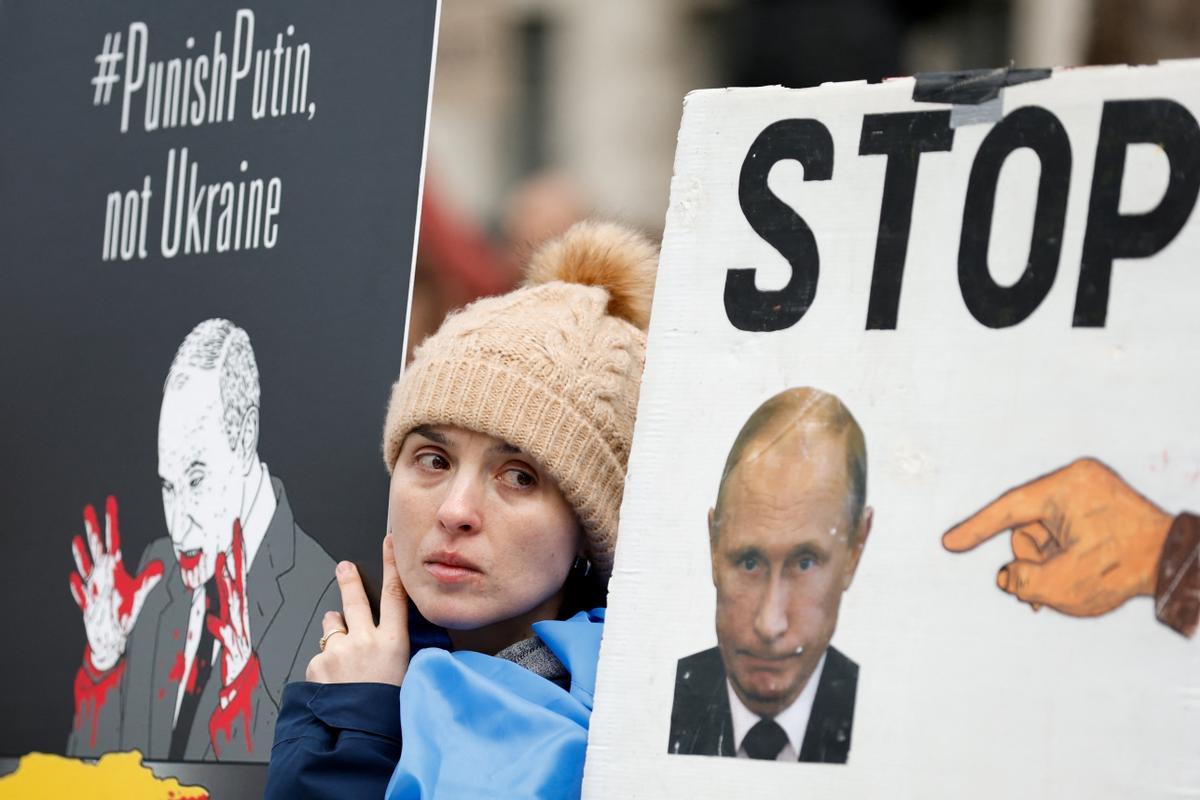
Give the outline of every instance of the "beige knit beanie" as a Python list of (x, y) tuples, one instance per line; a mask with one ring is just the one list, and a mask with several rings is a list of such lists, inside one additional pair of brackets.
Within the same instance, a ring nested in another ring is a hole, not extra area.
[(383, 457), (391, 473), (405, 435), (419, 425), (452, 425), (492, 435), (526, 451), (552, 474), (583, 525), (593, 568), (605, 579), (611, 574), (619, 510), (634, 423), (657, 260), (657, 249), (642, 237), (617, 225), (583, 222), (541, 248), (530, 261), (525, 284), (507, 295), (482, 299), (453, 314), (419, 348), (393, 388), (383, 435)]

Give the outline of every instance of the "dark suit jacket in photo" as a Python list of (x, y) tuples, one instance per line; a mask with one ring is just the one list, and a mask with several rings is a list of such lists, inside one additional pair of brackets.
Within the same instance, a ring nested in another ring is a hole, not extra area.
[[(677, 670), (668, 749), (668, 753), (735, 757), (736, 753), (725, 671), (719, 648), (714, 648), (679, 659)], [(804, 762), (846, 763), (850, 746), (858, 672), (858, 665), (830, 645), (820, 678), (798, 760)]]
[[(260, 661), (261, 679), (253, 694), (251, 715), (232, 726), (229, 743), (216, 753), (210, 738), (209, 720), (219, 701), (220, 669), (213, 669), (201, 692), (187, 735), (183, 761), (268, 761), (281, 696), (286, 682), (304, 679), (307, 663), (318, 651), (323, 611), (340, 609), (340, 594), (334, 578), (334, 560), (295, 521), (281, 480), (271, 478), (277, 504), (263, 541), (249, 568), (246, 585), (252, 646)], [(152, 541), (143, 554), (138, 572), (153, 558), (164, 563), (165, 577), (149, 594), (129, 638), (123, 658), (124, 670), (120, 684), (110, 692), (94, 723), (77, 715), (67, 746), (68, 755), (93, 757), (109, 751), (138, 749), (148, 759), (167, 760), (172, 742), (176, 699), (180, 678), (172, 666), (182, 662), (183, 634), (187, 629), (193, 594), (184, 587), (169, 536)]]

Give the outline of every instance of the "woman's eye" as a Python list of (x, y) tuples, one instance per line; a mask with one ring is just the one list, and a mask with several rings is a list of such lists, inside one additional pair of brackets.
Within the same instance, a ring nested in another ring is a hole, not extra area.
[(450, 465), (447, 459), (442, 454), (431, 452), (418, 453), (415, 460), (421, 466), (427, 469), (440, 471), (448, 469)]
[(517, 468), (507, 468), (501, 474), (501, 480), (506, 484), (515, 488), (529, 488), (536, 484), (536, 479), (533, 474), (525, 470)]

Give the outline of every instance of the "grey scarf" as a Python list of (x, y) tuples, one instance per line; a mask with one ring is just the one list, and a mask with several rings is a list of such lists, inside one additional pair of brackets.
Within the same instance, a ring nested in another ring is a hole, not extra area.
[(495, 657), (508, 660), (554, 683), (565, 690), (570, 688), (570, 674), (566, 668), (540, 638), (532, 636), (515, 643), (497, 653)]

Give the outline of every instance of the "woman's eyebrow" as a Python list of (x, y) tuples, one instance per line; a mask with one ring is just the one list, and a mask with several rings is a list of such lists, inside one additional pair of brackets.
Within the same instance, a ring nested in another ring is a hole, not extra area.
[(496, 452), (506, 454), (521, 454), (523, 450), (507, 442), (501, 442), (492, 446), (491, 451)]
[(427, 426), (419, 426), (410, 430), (410, 434), (416, 434), (436, 443), (445, 446), (449, 446), (449, 438), (443, 434)]

